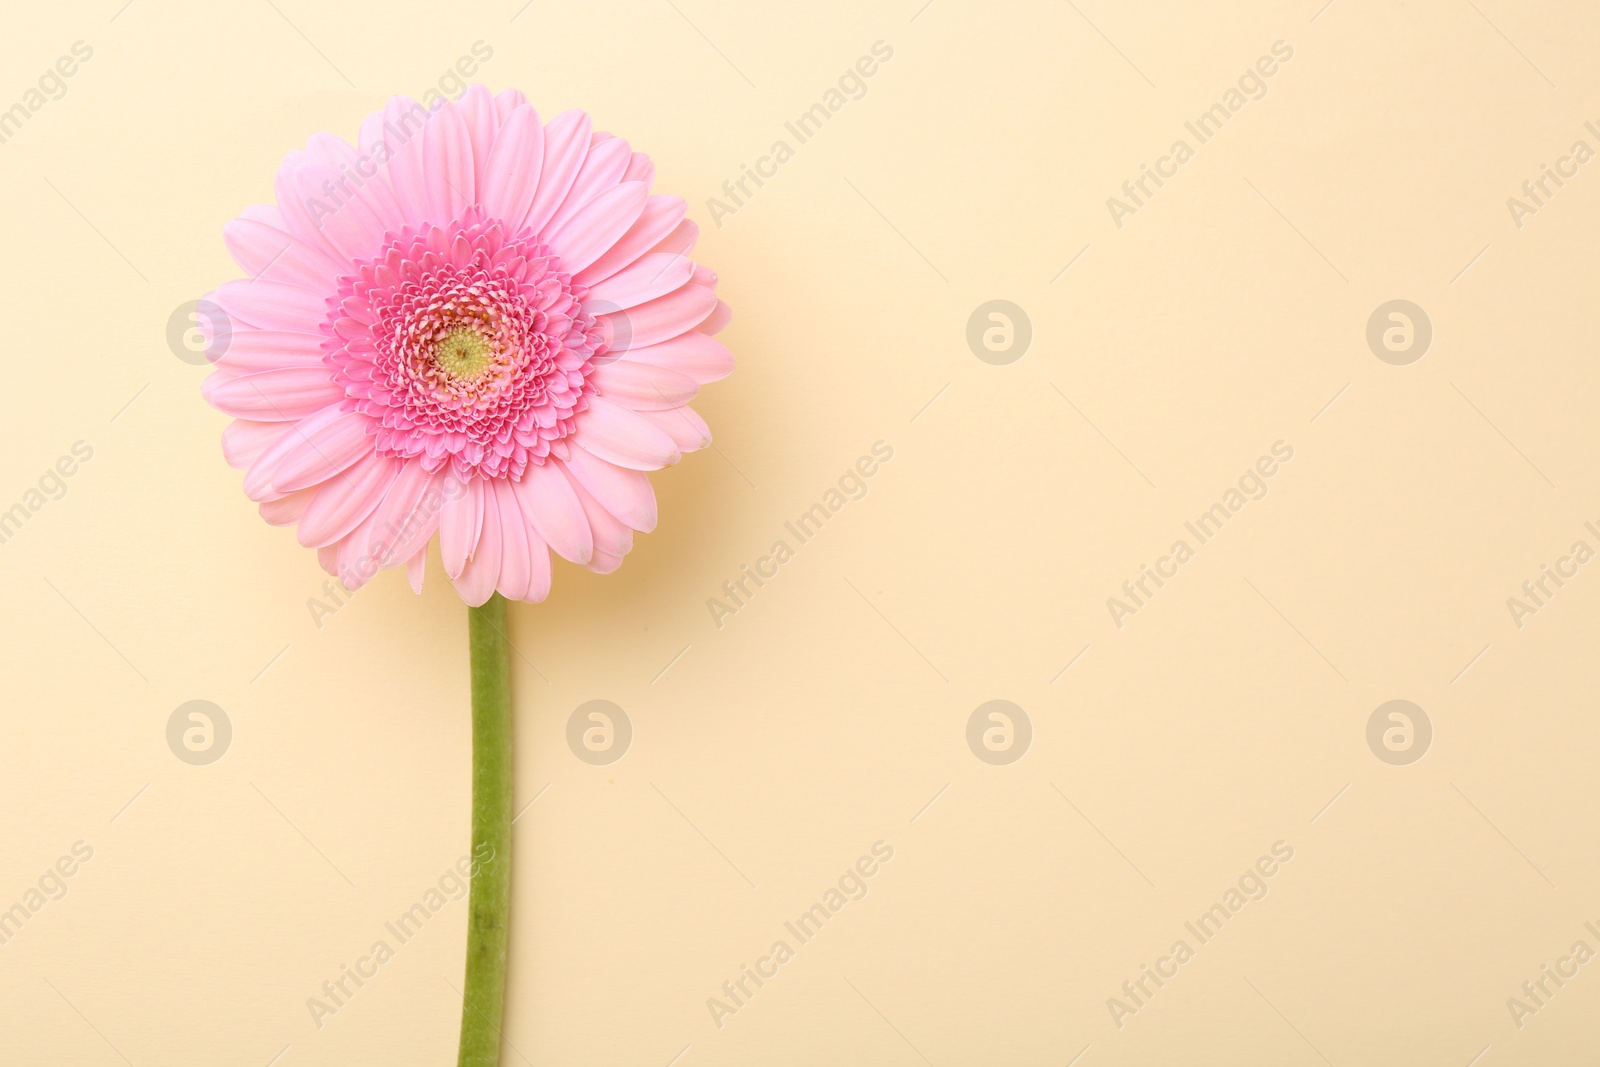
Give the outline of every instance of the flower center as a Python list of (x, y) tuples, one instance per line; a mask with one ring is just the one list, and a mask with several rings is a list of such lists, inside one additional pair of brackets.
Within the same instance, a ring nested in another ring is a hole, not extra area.
[(467, 326), (459, 326), (450, 330), (435, 344), (432, 354), (433, 363), (450, 378), (470, 380), (479, 377), (489, 369), (494, 354), (490, 342), (481, 333)]
[(606, 329), (583, 305), (586, 292), (531, 230), (511, 234), (475, 207), (446, 227), (427, 226), (391, 234), (375, 259), (354, 263), (329, 301), (322, 349), (350, 408), (370, 416), (377, 454), (419, 460), (428, 472), (450, 467), (457, 476), (520, 479), (528, 466), (567, 457), (567, 438), (596, 388), (590, 381), (595, 357), (607, 351)]

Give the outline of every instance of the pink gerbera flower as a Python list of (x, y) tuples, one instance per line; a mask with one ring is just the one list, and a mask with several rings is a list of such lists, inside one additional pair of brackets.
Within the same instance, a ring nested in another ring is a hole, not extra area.
[(700, 385), (728, 375), (733, 357), (714, 337), (731, 315), (715, 293), (716, 275), (687, 258), (699, 233), (679, 197), (649, 194), (653, 164), (574, 109), (544, 124), (518, 91), (493, 96), (476, 84), (459, 101), (426, 108), (402, 97), (364, 120), (356, 146), (323, 132), (285, 159), (276, 176), (277, 204), (250, 208), (224, 229), (228, 249), (250, 277), (222, 285), (208, 298), (222, 311), (208, 330), (208, 354), (216, 366), (203, 387), (210, 404), (236, 420), (223, 434), (224, 453), (268, 523), (293, 526), (327, 571), (354, 590), (383, 568), (403, 564), (420, 593), (428, 544), (438, 532), (444, 569), (469, 605), (483, 604), (496, 591), (511, 599), (542, 601), (551, 585), (550, 550), (600, 573), (613, 570), (657, 515), (647, 471), (667, 466), (711, 440), (705, 422), (687, 406)]

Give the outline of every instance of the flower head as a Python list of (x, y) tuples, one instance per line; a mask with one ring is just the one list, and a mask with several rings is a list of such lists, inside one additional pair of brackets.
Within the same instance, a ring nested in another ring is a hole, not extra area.
[(277, 204), (249, 208), (223, 231), (228, 247), (248, 278), (226, 283), (210, 295), (229, 327), (209, 331), (207, 401), (236, 420), (223, 434), (224, 454), (269, 523), (292, 526), (328, 571), (355, 589), (382, 568), (404, 564), (419, 592), (429, 543), (437, 532), (446, 572), (469, 604), (480, 604), (496, 591), (511, 599), (542, 600), (551, 588), (550, 550), (600, 573), (613, 570), (657, 515), (647, 475), (710, 443), (706, 425), (687, 405), (700, 386), (732, 371), (732, 357), (714, 336), (730, 319), (711, 272), (687, 258), (699, 233), (679, 197), (650, 194), (651, 161), (572, 110), (544, 124), (519, 92), (492, 95), (476, 84), (459, 100), (432, 108), (398, 97), (363, 123), (356, 146), (323, 132), (286, 158), (276, 177)]

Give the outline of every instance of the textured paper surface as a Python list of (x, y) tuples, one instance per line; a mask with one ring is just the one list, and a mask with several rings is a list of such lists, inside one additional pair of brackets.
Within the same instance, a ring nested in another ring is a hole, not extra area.
[[(656, 190), (684, 195), (735, 318), (724, 336), (741, 366), (699, 397), (717, 446), (656, 477), (661, 524), (611, 577), (560, 564), (546, 604), (512, 606), (518, 806), (505, 1064), (1475, 1064), (1573, 1064), (1600, 1053), (1600, 879), (1593, 636), (1600, 612), (1593, 309), (1600, 202), (1599, 16), (1582, 5), (1481, 0), (1302, 3), (720, 3), (214, 4), (114, 0), (15, 8), (0, 39), (0, 109), (22, 104), (0, 148), (7, 351), (0, 508), (23, 507), (0, 549), (6, 700), (0, 907), (22, 906), (0, 948), (5, 1063), (436, 1064), (454, 1062), (465, 918), (450, 872), (468, 851), (467, 615), (433, 559), (420, 599), (396, 571), (335, 602), (311, 553), (260, 521), (219, 452), (224, 419), (199, 399), (204, 369), (168, 343), (173, 314), (236, 271), (220, 243), (222, 223), (265, 199), (281, 157), (321, 128), (346, 136), (391, 93), (458, 92), (456, 63), (496, 90), (520, 87), (547, 118), (576, 105), (656, 159)], [(187, 702), (209, 701), (213, 763), (180, 760), (192, 720)]]

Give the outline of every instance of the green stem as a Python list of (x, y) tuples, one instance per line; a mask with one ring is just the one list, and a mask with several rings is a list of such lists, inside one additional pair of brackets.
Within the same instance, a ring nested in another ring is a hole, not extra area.
[(504, 999), (510, 902), (512, 791), (512, 738), (506, 601), (497, 593), (482, 607), (469, 610), (473, 750), (472, 793), (472, 862), (464, 994), (458, 1067), (498, 1067)]

